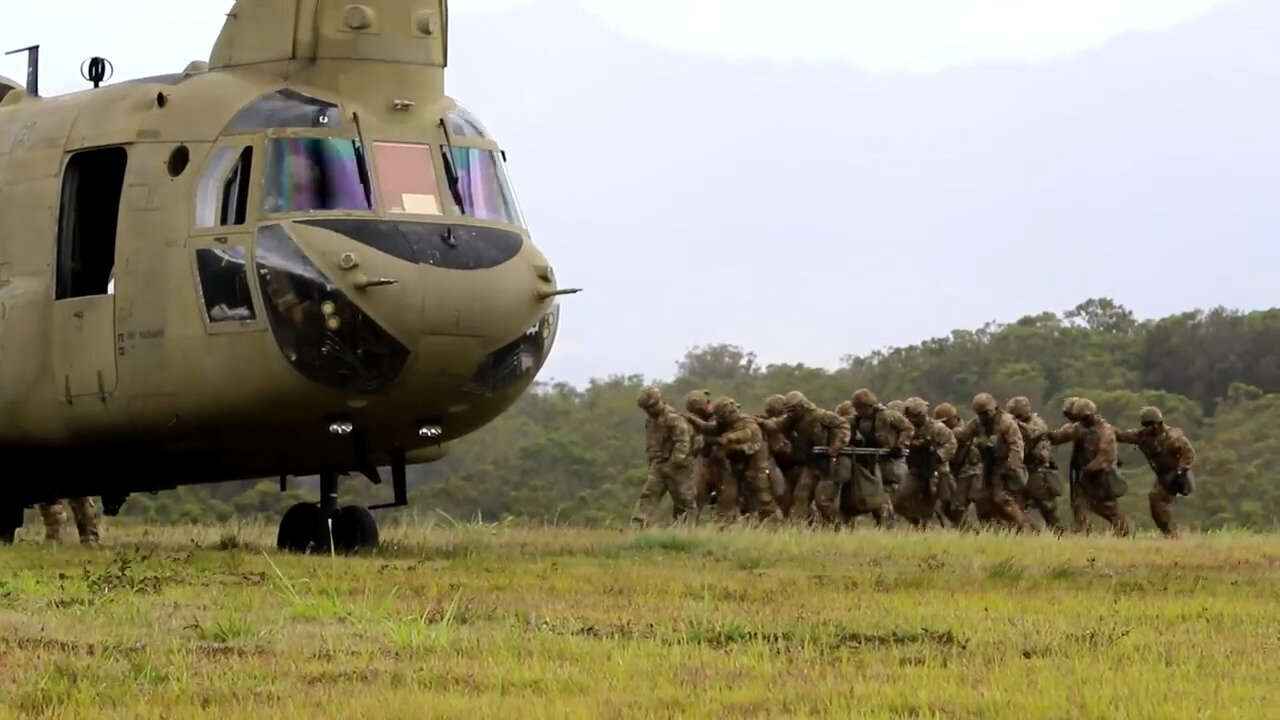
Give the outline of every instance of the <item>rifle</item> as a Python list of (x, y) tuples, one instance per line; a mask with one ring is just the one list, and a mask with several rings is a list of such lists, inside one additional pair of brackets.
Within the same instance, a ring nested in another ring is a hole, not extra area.
[(1069, 479), (1069, 496), (1072, 506), (1074, 507), (1077, 499), (1083, 466), (1083, 443), (1077, 440), (1073, 445), (1068, 475)]

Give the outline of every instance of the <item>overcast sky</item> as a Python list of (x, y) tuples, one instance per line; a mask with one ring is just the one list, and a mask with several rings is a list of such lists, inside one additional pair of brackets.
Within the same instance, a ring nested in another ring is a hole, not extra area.
[[(479, 115), (511, 153), (511, 173), (535, 239), (555, 266), (561, 283), (587, 290), (566, 300), (560, 340), (542, 379), (585, 380), (618, 372), (668, 378), (681, 354), (692, 345), (730, 341), (758, 353), (762, 361), (835, 366), (841, 357), (1049, 310), (1062, 311), (1089, 297), (1110, 296), (1147, 318), (1221, 304), (1246, 309), (1275, 306), (1280, 222), (1280, 104), (1272, 98), (1280, 82), (1280, 3), (1270, 0), (654, 0), (455, 0), (448, 91)], [(41, 42), (43, 95), (83, 88), (79, 63), (95, 53), (113, 61), (117, 80), (180, 70), (192, 59), (206, 59), (230, 0), (60, 1), (11, 3), (0, 26), (0, 51)], [(0, 74), (22, 78), (22, 59), (0, 57)]]
[[(874, 71), (930, 72), (959, 64), (979, 62), (1020, 63), (1062, 58), (1096, 46), (1127, 30), (1167, 28), (1225, 0), (786, 0), (576, 0), (615, 31), (667, 49), (703, 53), (731, 59), (836, 60)], [(79, 88), (78, 62), (94, 54), (108, 56), (124, 78), (180, 70), (187, 60), (206, 55), (194, 51), (212, 45), (231, 0), (52, 0), (48, 2), (10, 2), (0, 29), (0, 52), (40, 43), (47, 62), (46, 94)], [(569, 3), (575, 0), (452, 0), (450, 7), (460, 23), (477, 21), (467, 16), (542, 3)], [(0, 58), (0, 73), (20, 80), (26, 66), (15, 56)], [(184, 32), (140, 30), (185, 27)]]

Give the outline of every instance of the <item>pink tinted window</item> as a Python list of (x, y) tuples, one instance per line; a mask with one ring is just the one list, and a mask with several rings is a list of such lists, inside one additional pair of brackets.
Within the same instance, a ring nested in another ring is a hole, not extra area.
[(384, 204), (391, 213), (442, 215), (430, 145), (383, 142), (375, 142), (373, 146), (375, 169)]

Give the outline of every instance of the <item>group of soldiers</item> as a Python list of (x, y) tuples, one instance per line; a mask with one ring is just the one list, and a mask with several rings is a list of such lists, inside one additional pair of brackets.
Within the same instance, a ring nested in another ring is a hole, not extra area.
[(933, 523), (965, 529), (996, 526), (1025, 532), (1034, 530), (1033, 513), (1039, 513), (1047, 529), (1059, 533), (1068, 531), (1058, 507), (1065, 488), (1052, 452), (1053, 445), (1073, 444), (1067, 485), (1074, 532), (1088, 532), (1090, 512), (1108, 520), (1117, 536), (1131, 536), (1134, 527), (1117, 502), (1128, 490), (1119, 466), (1118, 443), (1134, 444), (1143, 452), (1156, 477), (1149, 496), (1151, 517), (1167, 537), (1180, 535), (1170, 509), (1176, 497), (1193, 492), (1195, 451), (1181, 429), (1166, 424), (1158, 407), (1142, 408), (1139, 429), (1112, 427), (1088, 398), (1068, 398), (1061, 407), (1066, 423), (1054, 431), (1033, 411), (1028, 397), (1012, 397), (1002, 409), (992, 395), (982, 392), (971, 401), (974, 417), (964, 422), (954, 406), (944, 402), (933, 409), (919, 396), (882, 405), (869, 389), (861, 389), (833, 411), (820, 408), (799, 391), (767, 398), (763, 415), (747, 414), (734, 399), (699, 390), (685, 396), (683, 413), (665, 402), (658, 387), (645, 387), (636, 402), (646, 414), (647, 478), (631, 517), (634, 526), (649, 526), (659, 500), (669, 492), (673, 502), (673, 524), (696, 524), (707, 514), (720, 523), (754, 519), (767, 524), (791, 523), (832, 527), (851, 524), (858, 516), (870, 515), (880, 528), (904, 521), (921, 528)]

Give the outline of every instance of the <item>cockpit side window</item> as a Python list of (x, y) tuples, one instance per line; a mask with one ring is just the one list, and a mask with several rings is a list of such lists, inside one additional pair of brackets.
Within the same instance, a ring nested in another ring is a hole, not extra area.
[(201, 294), (207, 318), (212, 323), (235, 321), (251, 321), (256, 318), (247, 273), (247, 253), (245, 247), (233, 246), (224, 248), (201, 248), (196, 250), (195, 254)]
[(242, 152), (238, 161), (227, 178), (222, 191), (222, 201), (221, 224), (226, 225), (243, 225), (246, 220), (246, 210), (250, 185), (249, 180), (252, 168), (252, 148), (245, 148)]
[(334, 210), (369, 211), (373, 209), (373, 197), (366, 164), (358, 140), (340, 138), (295, 137), (268, 139), (268, 154), (263, 202), (265, 213), (279, 213)]
[(212, 154), (208, 167), (197, 184), (196, 211), (196, 226), (202, 228), (243, 225), (247, 218), (247, 205), (250, 188), (253, 149), (249, 147), (218, 147)]
[(472, 217), (523, 226), (524, 222), (520, 212), (500, 154), (495, 151), (470, 147), (454, 146), (450, 148), (440, 148), (446, 167), (456, 179), (456, 194), (455, 203), (462, 214)]

